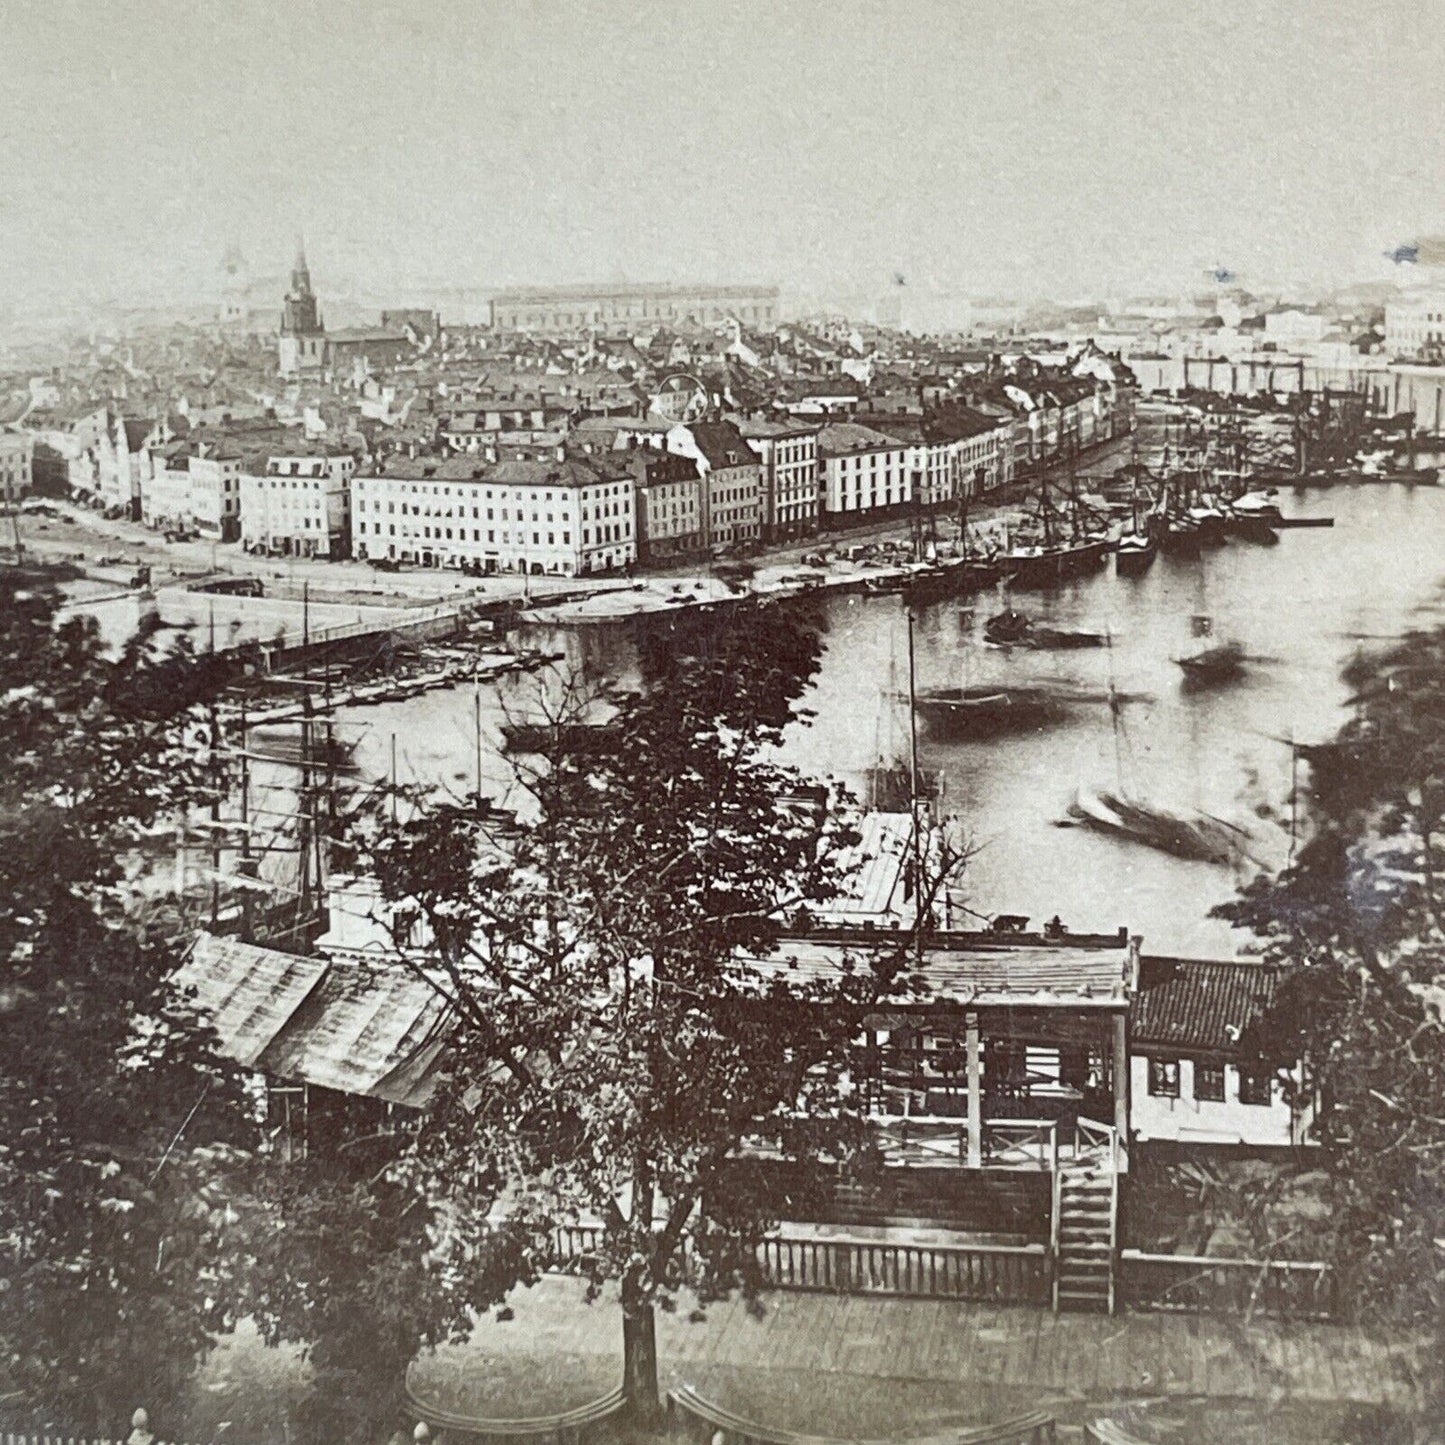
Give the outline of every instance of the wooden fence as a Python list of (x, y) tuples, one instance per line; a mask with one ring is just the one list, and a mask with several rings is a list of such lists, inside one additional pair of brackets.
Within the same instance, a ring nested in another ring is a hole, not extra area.
[[(1050, 1275), (1048, 1251), (1045, 1245), (939, 1245), (867, 1242), (781, 1235), (761, 1239), (754, 1251), (765, 1281), (776, 1289), (1043, 1304), (1049, 1301)], [(557, 1230), (553, 1267), (562, 1270), (583, 1269), (600, 1244), (602, 1230), (591, 1226), (570, 1226)]]
[(864, 1293), (1016, 1303), (1047, 1304), (1050, 1295), (1048, 1250), (1041, 1244), (1018, 1246), (878, 1243), (780, 1236), (763, 1240), (756, 1249), (765, 1279), (776, 1288), (844, 1293)]
[(75, 1434), (55, 1425), (24, 1428), (14, 1431), (0, 1428), (0, 1445), (179, 1445), (179, 1442), (161, 1441), (150, 1431), (147, 1411), (137, 1408), (131, 1419), (131, 1429), (128, 1436), (105, 1437), (95, 1434)]
[(1335, 1314), (1334, 1278), (1323, 1263), (1283, 1261), (1255, 1261), (1179, 1255), (1153, 1255), (1127, 1249), (1121, 1251), (1118, 1273), (1121, 1301), (1134, 1309), (1231, 1314), (1253, 1313), (1279, 1319), (1329, 1319)]

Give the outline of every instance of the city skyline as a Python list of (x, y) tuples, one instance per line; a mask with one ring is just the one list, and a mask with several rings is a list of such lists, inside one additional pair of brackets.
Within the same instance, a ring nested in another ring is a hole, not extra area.
[(1414, 8), (1220, 4), (1201, 16), (1154, 4), (899, 7), (721, 4), (644, 14), (614, 2), (559, 7), (437, 4), (419, 12), (386, 2), (292, 12), (269, 0), (195, 10), (162, 0), (138, 18), (72, 0), (15, 21), (15, 82), (0, 105), (10, 193), (0, 214), (3, 296), (9, 308), (164, 297), (202, 301), (219, 289), (225, 252), (234, 245), (259, 275), (285, 274), (297, 231), (305, 233), (319, 287), (413, 290), (612, 281), (774, 281), (791, 294), (882, 293), (899, 278), (915, 289), (1063, 299), (1195, 286), (1218, 264), (1249, 286), (1385, 278), (1388, 249), (1441, 226), (1430, 183), (1445, 163), (1437, 74), (1443, 42), (1413, 28)]

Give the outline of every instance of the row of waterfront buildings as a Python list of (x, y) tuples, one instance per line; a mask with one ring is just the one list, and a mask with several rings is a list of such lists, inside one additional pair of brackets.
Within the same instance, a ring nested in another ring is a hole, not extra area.
[(379, 430), (372, 446), (305, 436), (305, 429), (264, 416), (187, 426), (174, 419), (131, 419), (105, 406), (72, 421), (67, 436), (69, 491), (108, 512), (168, 532), (194, 533), (268, 555), (363, 559), (477, 571), (588, 575), (650, 562), (692, 558), (868, 521), (901, 518), (992, 492), (1033, 467), (1106, 440), (1131, 425), (1130, 387), (1119, 372), (1081, 352), (1067, 368), (1027, 366), (961, 383), (920, 385), (910, 393), (874, 393), (842, 383), (747, 412), (708, 407), (697, 416), (591, 414), (575, 397), (568, 408), (522, 398), (457, 397), (426, 436), (393, 437)]

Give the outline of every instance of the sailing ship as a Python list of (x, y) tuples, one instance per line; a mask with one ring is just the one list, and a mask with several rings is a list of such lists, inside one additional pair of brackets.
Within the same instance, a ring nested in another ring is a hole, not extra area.
[(1120, 535), (1115, 544), (1115, 575), (1132, 578), (1144, 575), (1153, 564), (1159, 549), (1159, 534), (1163, 526), (1163, 518), (1156, 515), (1155, 498), (1144, 483), (1148, 473), (1136, 463), (1127, 469), (1130, 480), (1130, 527)]
[[(942, 777), (919, 771), (914, 725), (915, 685), (910, 637), (907, 693), (900, 693), (896, 685), (896, 656), (889, 656), (889, 686), (880, 698), (875, 735), (875, 763), (864, 772), (864, 793), (869, 809), (879, 813), (913, 812), (918, 801), (933, 802), (942, 795)], [(909, 708), (906, 715), (908, 745), (906, 758), (897, 740), (898, 717), (896, 704), (901, 701)]]
[(1073, 578), (1089, 575), (1104, 565), (1113, 545), (1100, 520), (1081, 504), (1071, 478), (1064, 506), (1051, 497), (1048, 481), (1041, 482), (1033, 509), (1019, 538), (1013, 539), (994, 560), (1013, 587), (1043, 589), (1056, 587)]
[(1116, 782), (1110, 789), (1080, 784), (1064, 812), (1063, 826), (1076, 825), (1190, 860), (1226, 865), (1247, 857), (1251, 838), (1246, 830), (1199, 809), (1178, 810), (1136, 797), (1126, 789), (1124, 755), (1127, 745), (1122, 716), (1123, 695), (1116, 691), (1111, 677), (1108, 701), (1114, 735)]

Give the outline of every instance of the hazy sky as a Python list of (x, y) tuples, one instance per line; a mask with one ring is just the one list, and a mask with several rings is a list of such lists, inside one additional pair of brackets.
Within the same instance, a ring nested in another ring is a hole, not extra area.
[(104, 298), (168, 287), (192, 297), (218, 285), (220, 257), (234, 242), (257, 273), (283, 272), (303, 230), (319, 290), (348, 277), (380, 289), (412, 280), (488, 285), (607, 279), (772, 279), (789, 288), (885, 288), (896, 270), (912, 285), (1064, 295), (1186, 285), (1217, 260), (1249, 279), (1382, 273), (1385, 246), (1445, 226), (1445, 5), (1331, 0), (1237, 3), (993, 0), (986, 4), (914, 0), (563, 0), (545, 4), (487, 0), (131, 0), (53, 0), (4, 7), (5, 86), (0, 87), (0, 305), (71, 293)]

